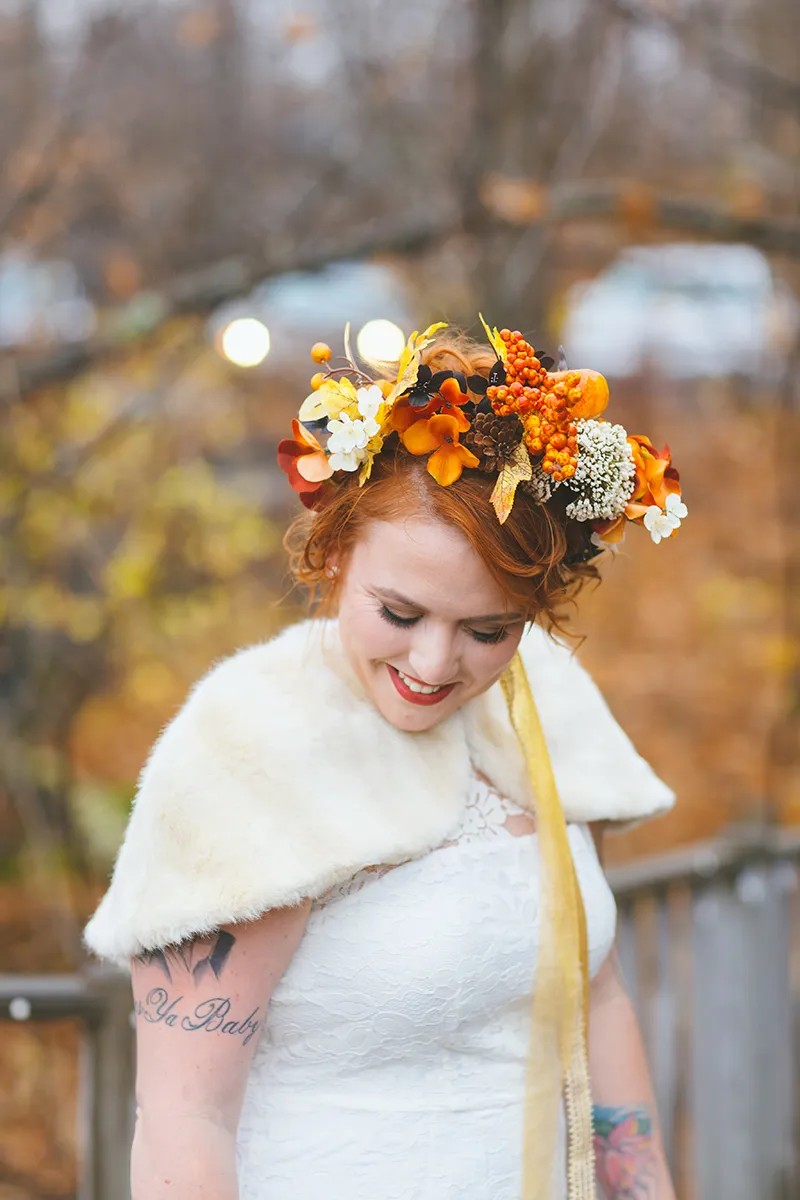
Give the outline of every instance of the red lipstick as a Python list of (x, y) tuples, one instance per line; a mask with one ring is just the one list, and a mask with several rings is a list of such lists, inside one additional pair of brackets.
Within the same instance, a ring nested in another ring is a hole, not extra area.
[(400, 676), (396, 668), (387, 663), (387, 668), (396, 689), (402, 698), (414, 704), (428, 706), (439, 703), (451, 693), (456, 684), (448, 685), (431, 694), (418, 693), (409, 688)]

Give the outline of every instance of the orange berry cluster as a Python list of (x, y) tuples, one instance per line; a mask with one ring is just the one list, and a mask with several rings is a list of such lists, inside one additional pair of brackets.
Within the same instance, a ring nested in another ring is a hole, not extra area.
[(502, 329), (500, 335), (508, 350), (505, 366), (506, 384), (487, 388), (487, 395), (496, 414), (502, 416), (516, 414), (522, 419), (526, 447), (532, 456), (542, 456), (541, 469), (556, 482), (574, 477), (577, 467), (577, 428), (570, 413), (570, 400), (574, 398), (563, 380), (553, 381), (529, 344), (520, 332)]
[(538, 411), (524, 419), (524, 440), (529, 453), (536, 456), (543, 455), (541, 467), (556, 482), (574, 477), (577, 467), (577, 428), (570, 411), (570, 395), (568, 385), (562, 380), (558, 380), (542, 395)]
[(547, 372), (538, 359), (532, 346), (525, 341), (521, 332), (504, 329), (499, 333), (508, 350), (505, 365), (506, 381), (503, 385), (491, 386), (486, 390), (494, 412), (500, 416), (515, 414), (521, 418), (538, 410), (542, 394), (542, 386), (547, 378)]

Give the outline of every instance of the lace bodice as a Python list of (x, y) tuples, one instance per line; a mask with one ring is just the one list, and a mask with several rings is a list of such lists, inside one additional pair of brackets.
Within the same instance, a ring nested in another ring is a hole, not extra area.
[[(519, 1200), (524, 1082), (537, 940), (538, 842), (531, 815), (474, 775), (459, 826), (437, 849), (399, 864), (374, 864), (314, 901), (304, 937), (273, 994), (249, 1078), (238, 1134), (240, 1200)], [(586, 826), (569, 825), (568, 834), (587, 913), (591, 974), (597, 971), (612, 945), (616, 910)], [(553, 1185), (554, 1200), (566, 1194), (561, 1169)]]
[[(439, 848), (457, 845), (467, 845), (487, 838), (516, 836), (508, 826), (510, 817), (523, 818), (532, 830), (534, 826), (533, 819), (527, 811), (493, 789), (485, 779), (473, 772), (461, 822), (457, 830)], [(396, 864), (386, 865), (381, 864), (364, 868), (352, 877), (330, 889), (313, 904), (315, 909), (355, 892), (374, 881), (375, 877), (393, 869)]]

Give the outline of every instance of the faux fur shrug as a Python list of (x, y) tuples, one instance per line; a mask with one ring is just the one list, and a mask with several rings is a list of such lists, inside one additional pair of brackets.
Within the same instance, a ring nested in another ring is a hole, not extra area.
[[(368, 865), (401, 861), (436, 848), (458, 824), (466, 797), (470, 760), (500, 791), (530, 809), (533, 805), (520, 752), (498, 684), (427, 733), (404, 733), (387, 724), (368, 700), (344, 656), (334, 621), (308, 620), (220, 661), (194, 686), (182, 708), (161, 733), (142, 772), (134, 805), (108, 890), (84, 933), (86, 944), (95, 954), (126, 966), (131, 955), (319, 894)], [(544, 729), (567, 822), (636, 821), (669, 808), (675, 797), (634, 749), (572, 651), (534, 625), (524, 636), (520, 649)]]

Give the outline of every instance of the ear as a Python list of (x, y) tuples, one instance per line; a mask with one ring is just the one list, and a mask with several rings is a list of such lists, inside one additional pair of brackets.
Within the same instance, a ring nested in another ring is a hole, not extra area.
[(338, 550), (333, 550), (327, 557), (324, 572), (327, 578), (334, 580), (340, 571), (340, 556)]

